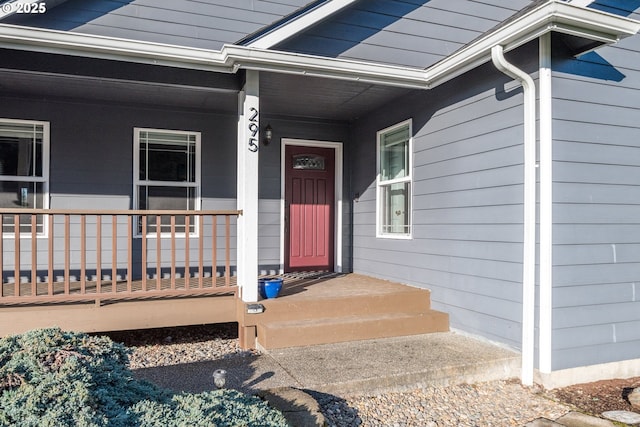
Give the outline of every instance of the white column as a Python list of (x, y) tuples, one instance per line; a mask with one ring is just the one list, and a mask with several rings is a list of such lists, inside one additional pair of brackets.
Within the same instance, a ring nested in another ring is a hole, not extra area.
[(539, 260), (540, 299), (539, 338), (539, 370), (543, 373), (550, 373), (552, 369), (552, 253), (553, 246), (552, 241), (552, 185), (553, 181), (552, 176), (552, 90), (551, 67), (551, 34), (548, 33), (540, 37), (539, 101), (539, 145), (540, 157), (539, 178), (540, 184), (539, 220), (540, 224), (539, 249), (540, 253)]
[(258, 300), (258, 198), (258, 168), (260, 131), (259, 120), (259, 75), (257, 71), (247, 70), (246, 75), (246, 80), (244, 88), (239, 94), (238, 112), (237, 171), (237, 208), (244, 212), (238, 217), (237, 232), (237, 277), (243, 301), (248, 302), (254, 302)]

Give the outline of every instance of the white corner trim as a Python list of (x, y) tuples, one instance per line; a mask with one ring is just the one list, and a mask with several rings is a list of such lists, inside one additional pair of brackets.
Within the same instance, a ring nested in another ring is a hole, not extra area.
[(533, 384), (534, 369), (535, 335), (535, 290), (536, 256), (536, 107), (536, 91), (535, 82), (527, 73), (508, 62), (504, 56), (504, 50), (502, 46), (498, 45), (491, 50), (493, 63), (498, 70), (520, 82), (524, 91), (524, 135), (523, 139), (524, 153), (524, 173), (523, 208), (524, 212), (523, 225), (523, 272), (522, 295), (522, 365), (521, 380), (523, 384), (528, 386)]
[(257, 48), (268, 49), (294, 36), (302, 31), (336, 13), (356, 2), (358, 0), (330, 0), (296, 17), (291, 20), (259, 37), (253, 41), (247, 44), (247, 46)]
[(552, 191), (553, 185), (553, 164), (552, 145), (553, 141), (552, 124), (552, 81), (551, 58), (551, 34), (545, 34), (540, 38), (539, 55), (539, 180), (539, 297), (539, 370), (543, 373), (549, 373), (552, 369), (552, 321), (553, 303), (552, 299), (553, 287), (552, 261), (553, 241), (552, 237), (553, 227), (552, 209), (553, 205)]
[(284, 271), (285, 259), (285, 223), (284, 219), (285, 213), (285, 149), (287, 145), (329, 148), (334, 148), (334, 170), (335, 174), (334, 181), (334, 201), (335, 205), (334, 214), (334, 271), (338, 273), (344, 272), (342, 263), (343, 257), (343, 235), (342, 235), (343, 223), (343, 142), (337, 142), (314, 140), (307, 140), (287, 138), (283, 138), (281, 142), (281, 151), (280, 155), (281, 163), (281, 173), (280, 226), (280, 268)]

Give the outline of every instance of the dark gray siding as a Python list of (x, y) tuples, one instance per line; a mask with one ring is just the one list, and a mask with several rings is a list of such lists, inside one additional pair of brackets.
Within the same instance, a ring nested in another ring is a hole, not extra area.
[(353, 6), (298, 36), (281, 44), (277, 49), (348, 59), (374, 61), (419, 67), (428, 67), (496, 25), (529, 4), (530, 0), (453, 1), (449, 0), (435, 0), (389, 1), (375, 0), (358, 2)]
[[(204, 209), (235, 209), (235, 146), (237, 121), (235, 117), (202, 112), (182, 112), (174, 110), (128, 107), (109, 104), (85, 102), (51, 102), (26, 99), (4, 98), (0, 110), (0, 117), (50, 121), (50, 207), (60, 209), (72, 208), (89, 209), (132, 209), (133, 180), (133, 127), (141, 127), (199, 131), (202, 137), (202, 204)], [(122, 270), (126, 267), (127, 233), (126, 219), (122, 218), (118, 226), (118, 235), (123, 237), (117, 241), (119, 266)], [(95, 218), (89, 218), (87, 248), (95, 248)], [(72, 237), (72, 262), (79, 260), (79, 234)], [(234, 218), (231, 238), (232, 262), (235, 266), (235, 222)], [(163, 242), (163, 264), (169, 261), (169, 242)], [(103, 260), (111, 260), (110, 241), (104, 244)], [(61, 217), (54, 227), (54, 235), (63, 236)], [(29, 260), (27, 244), (23, 246), (23, 269)], [(223, 228), (219, 227), (218, 247), (223, 247)], [(111, 218), (104, 218), (104, 233), (110, 230)], [(62, 267), (63, 258), (61, 254), (55, 260), (56, 269)], [(46, 250), (46, 239), (38, 239), (41, 252)], [(183, 241), (179, 240), (177, 248), (183, 247)], [(204, 239), (210, 250), (210, 242)], [(47, 265), (44, 258), (41, 265)], [(192, 248), (196, 247), (193, 240)]]
[[(553, 165), (554, 186), (553, 270), (554, 285), (553, 302), (553, 370), (630, 359), (640, 358), (640, 62), (640, 37), (636, 36), (611, 47), (601, 48), (576, 60), (555, 60), (553, 77), (553, 132), (554, 136)], [(603, 6), (596, 7), (626, 15), (630, 12)], [(640, 15), (636, 13), (630, 16), (638, 20)], [(622, 3), (609, 1), (609, 6)]]
[[(50, 208), (132, 209), (133, 177), (133, 127), (141, 127), (197, 131), (202, 133), (202, 209), (236, 209), (236, 145), (237, 117), (204, 111), (135, 107), (84, 101), (46, 101), (5, 97), (0, 100), (0, 118), (50, 121)], [(280, 260), (280, 151), (279, 142), (281, 137), (337, 141), (346, 141), (349, 127), (345, 124), (279, 118), (269, 121), (275, 129), (275, 139), (269, 147), (261, 147), (260, 155), (259, 252), (261, 271), (270, 274), (278, 271)], [(125, 268), (127, 241), (125, 237), (118, 241), (120, 268)], [(21, 260), (24, 270), (28, 269), (30, 245), (24, 244)], [(232, 263), (235, 267), (235, 222), (234, 218), (231, 233)], [(218, 246), (223, 247), (223, 227), (219, 226)], [(127, 227), (124, 221), (119, 227), (119, 235), (126, 236)], [(5, 263), (11, 262), (12, 257), (5, 245)], [(62, 236), (62, 222), (55, 226), (56, 235)], [(39, 238), (39, 249), (46, 250), (46, 240)], [(109, 249), (105, 246), (104, 260), (112, 258)], [(57, 257), (56, 268), (62, 267), (63, 257)], [(78, 236), (74, 236), (72, 247), (79, 247)], [(74, 252), (72, 260), (79, 260), (79, 252)], [(87, 247), (96, 247), (90, 237)], [(168, 253), (162, 256), (166, 262), (170, 259)], [(46, 258), (41, 258), (41, 265), (46, 265)], [(110, 218), (104, 218), (110, 228)], [(169, 250), (168, 242), (164, 250)], [(342, 264), (349, 265), (347, 259)]]
[[(357, 161), (354, 166), (353, 191), (360, 194), (354, 206), (354, 271), (431, 289), (433, 306), (450, 314), (451, 326), (517, 347), (521, 341), (521, 298), (522, 268), (523, 132), (522, 91), (488, 64), (476, 71), (431, 91), (424, 91), (396, 100), (393, 104), (371, 116), (356, 123), (357, 146), (352, 154)], [(413, 239), (399, 240), (377, 238), (375, 229), (376, 131), (409, 118), (413, 118)]]
[(7, 20), (9, 23), (107, 36), (218, 50), (226, 43), (232, 43), (298, 9), (306, 4), (309, 0), (237, 0), (232, 2), (224, 0), (197, 1), (193, 0), (177, 0), (162, 2), (151, 0), (69, 0), (61, 5), (49, 10), (45, 14), (25, 17), (15, 15)]

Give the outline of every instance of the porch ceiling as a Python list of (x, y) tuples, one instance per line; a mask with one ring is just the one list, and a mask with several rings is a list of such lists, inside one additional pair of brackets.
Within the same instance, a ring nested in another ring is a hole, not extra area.
[[(73, 101), (84, 100), (89, 102), (144, 106), (158, 108), (201, 110), (232, 114), (237, 112), (237, 89), (230, 87), (209, 87), (200, 83), (150, 82), (142, 81), (144, 75), (137, 75), (127, 79), (98, 76), (89, 76), (38, 70), (34, 71), (21, 69), (0, 68), (0, 96), (40, 99)], [(409, 89), (385, 86), (362, 82), (337, 80), (306, 76), (262, 72), (260, 84), (261, 108), (264, 116), (295, 117), (342, 121), (353, 120), (408, 92)]]
[(0, 96), (23, 97), (38, 99), (75, 101), (84, 100), (91, 102), (101, 102), (127, 105), (158, 106), (173, 108), (203, 109), (217, 111), (236, 111), (237, 95), (229, 91), (223, 92), (194, 87), (172, 85), (157, 83), (152, 84), (141, 82), (66, 75), (46, 74), (12, 70), (0, 69)]
[(295, 116), (324, 119), (349, 121), (354, 120), (400, 96), (408, 93), (410, 89), (378, 85), (362, 82), (327, 79), (307, 76), (270, 73), (261, 73), (260, 89), (261, 107), (263, 114), (281, 116)]

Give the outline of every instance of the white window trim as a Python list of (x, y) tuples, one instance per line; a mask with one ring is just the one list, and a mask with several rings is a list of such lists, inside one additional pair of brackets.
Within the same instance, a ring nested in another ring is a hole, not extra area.
[[(412, 239), (413, 227), (413, 196), (414, 192), (413, 183), (413, 141), (412, 119), (411, 118), (381, 130), (376, 133), (376, 238), (408, 240)], [(409, 131), (409, 171), (407, 177), (397, 178), (389, 180), (381, 181), (380, 160), (380, 144), (382, 135), (408, 125)], [(381, 193), (381, 187), (399, 182), (408, 182), (410, 185), (410, 195), (409, 193), (410, 205), (408, 219), (409, 233), (382, 233), (382, 226)]]
[[(43, 203), (42, 209), (49, 209), (50, 204), (49, 197), (50, 156), (50, 122), (46, 121), (42, 121), (18, 119), (10, 119), (0, 118), (0, 123), (12, 123), (36, 125), (42, 125), (43, 129), (42, 166), (42, 177), (6, 176), (0, 177), (0, 181), (35, 182), (39, 182), (43, 183), (42, 199)], [(48, 235), (48, 216), (43, 214), (43, 224), (42, 231), (36, 234), (36, 238), (46, 238)], [(3, 238), (15, 238), (15, 233), (2, 233)], [(20, 233), (20, 238), (31, 238), (32, 234), (30, 231), (29, 233)]]
[[(201, 211), (201, 205), (201, 132), (150, 128), (142, 128), (134, 127), (134, 134), (133, 161), (133, 208), (138, 210), (138, 187), (141, 185), (175, 187), (194, 187), (196, 190), (194, 211)], [(195, 135), (196, 158), (195, 173), (195, 183), (170, 182), (166, 181), (139, 180), (140, 150), (140, 132), (155, 132), (185, 135)], [(189, 233), (189, 237), (199, 237), (199, 232), (198, 221), (194, 225), (194, 232)], [(171, 233), (161, 232), (159, 237), (164, 238), (171, 238)], [(186, 234), (184, 231), (180, 233), (175, 233), (175, 238), (184, 238)], [(134, 237), (141, 238), (142, 234), (137, 231), (137, 225), (134, 230)], [(148, 232), (146, 238), (156, 238), (158, 234)]]

